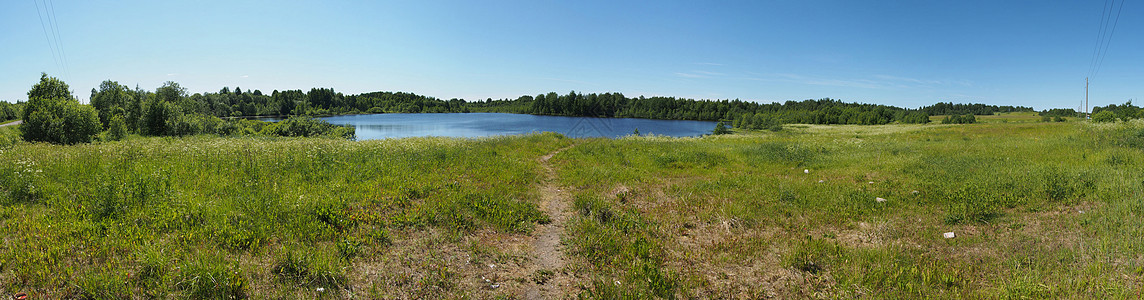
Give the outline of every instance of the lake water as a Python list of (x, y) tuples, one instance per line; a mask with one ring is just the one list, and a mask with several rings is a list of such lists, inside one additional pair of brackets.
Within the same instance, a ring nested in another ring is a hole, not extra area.
[(695, 136), (711, 133), (717, 123), (706, 121), (652, 120), (648, 119), (569, 117), (498, 113), (426, 113), (424, 114), (380, 114), (336, 116), (320, 118), (334, 124), (355, 126), (357, 138), (361, 140), (410, 137), (436, 136), (451, 137), (476, 137), (523, 134), (534, 132), (556, 132), (571, 137), (603, 137), (614, 138), (632, 134), (637, 128), (641, 134), (652, 134), (678, 137)]

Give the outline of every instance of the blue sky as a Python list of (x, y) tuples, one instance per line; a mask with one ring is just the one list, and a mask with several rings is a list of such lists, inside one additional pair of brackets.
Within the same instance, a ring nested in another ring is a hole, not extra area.
[[(737, 99), (767, 102), (830, 97), (847, 101), (917, 107), (938, 102), (968, 102), (1048, 108), (1080, 106), (1084, 96), (1084, 78), (1089, 72), (1105, 1), (464, 1), (102, 1), (4, 1), (0, 9), (0, 100), (22, 100), (43, 71), (65, 80), (84, 101), (92, 89), (107, 79), (152, 90), (166, 81), (176, 81), (193, 92), (216, 92), (224, 86), (269, 91), (329, 87), (347, 94), (374, 91), (407, 91), (441, 98), (496, 99), (550, 92), (621, 92), (628, 96), (654, 95), (709, 99)], [(1125, 4), (1100, 71), (1092, 80), (1090, 98), (1094, 106), (1141, 98), (1144, 60), (1144, 3)], [(37, 12), (42, 14), (52, 5), (66, 64), (58, 68)]]

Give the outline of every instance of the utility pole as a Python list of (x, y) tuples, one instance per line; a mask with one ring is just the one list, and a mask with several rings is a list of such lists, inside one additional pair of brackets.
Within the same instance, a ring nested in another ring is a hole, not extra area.
[(1089, 79), (1090, 78), (1086, 77), (1085, 96), (1085, 105), (1084, 109), (1085, 113), (1085, 119), (1088, 119), (1088, 107), (1089, 109), (1088, 102), (1088, 95)]

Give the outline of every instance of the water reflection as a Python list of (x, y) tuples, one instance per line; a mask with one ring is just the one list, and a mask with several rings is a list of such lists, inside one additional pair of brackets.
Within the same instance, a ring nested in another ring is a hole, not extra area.
[(522, 134), (533, 132), (556, 132), (571, 137), (607, 137), (612, 138), (631, 135), (637, 128), (641, 134), (650, 134), (672, 136), (696, 136), (710, 133), (716, 122), (611, 118), (600, 118), (545, 116), (497, 113), (450, 113), (438, 114), (429, 113), (425, 114), (382, 114), (337, 116), (321, 118), (331, 123), (355, 126), (358, 140), (427, 136), (464, 137), (475, 137)]

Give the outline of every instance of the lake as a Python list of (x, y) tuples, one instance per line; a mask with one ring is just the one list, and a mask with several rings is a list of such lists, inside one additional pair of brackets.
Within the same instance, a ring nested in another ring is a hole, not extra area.
[(715, 126), (716, 122), (702, 121), (659, 120), (626, 118), (603, 118), (546, 116), (500, 113), (426, 113), (422, 114), (380, 114), (333, 116), (320, 118), (334, 124), (355, 126), (358, 140), (412, 137), (434, 136), (451, 137), (476, 137), (523, 134), (534, 132), (556, 132), (571, 137), (603, 137), (614, 138), (632, 134), (637, 128), (642, 135), (654, 134), (677, 137), (696, 136), (711, 133)]

